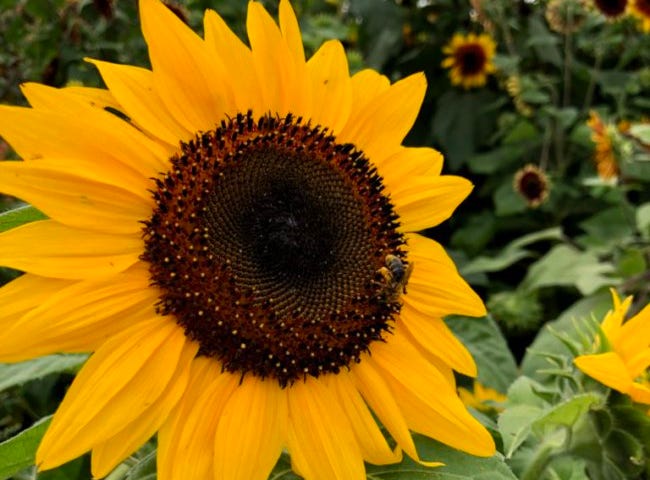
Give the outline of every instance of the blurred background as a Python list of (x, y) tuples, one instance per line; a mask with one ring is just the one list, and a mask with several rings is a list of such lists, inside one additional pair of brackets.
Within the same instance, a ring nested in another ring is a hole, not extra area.
[[(476, 189), (451, 220), (425, 233), (445, 245), (463, 274), (486, 302), (492, 318), (504, 335), (515, 361), (523, 373), (533, 371), (540, 360), (525, 353), (531, 345), (540, 350), (549, 340), (544, 325), (551, 321), (559, 331), (568, 328), (573, 318), (594, 315), (599, 318), (611, 305), (608, 287), (615, 286), (623, 295), (635, 294), (634, 312), (649, 301), (650, 288), (650, 21), (650, 0), (294, 0), (308, 55), (326, 39), (337, 38), (346, 46), (351, 71), (374, 67), (393, 81), (415, 72), (425, 71), (429, 89), (419, 117), (405, 143), (438, 148), (446, 158), (444, 173), (469, 177)], [(134, 0), (0, 0), (0, 103), (24, 104), (19, 85), (30, 80), (58, 87), (74, 85), (102, 86), (100, 77), (84, 57), (148, 66), (146, 47), (139, 30), (137, 4)], [(71, 376), (59, 373), (22, 386), (19, 394), (11, 390), (0, 392), (0, 442), (55, 408)], [(214, 8), (244, 40), (246, 0), (171, 0), (164, 3), (196, 31), (201, 33), (203, 10)], [(510, 380), (495, 378), (490, 386), (505, 392)], [(14, 199), (0, 196), (0, 211), (17, 205)], [(13, 158), (10, 148), (0, 140), (0, 158)], [(17, 273), (0, 269), (0, 284), (14, 277)], [(271, 13), (277, 14), (276, 0), (262, 0)]]

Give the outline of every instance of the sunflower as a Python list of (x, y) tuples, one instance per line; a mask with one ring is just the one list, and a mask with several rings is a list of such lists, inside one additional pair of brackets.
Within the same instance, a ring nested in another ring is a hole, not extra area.
[(449, 73), (452, 85), (459, 85), (466, 89), (478, 87), (485, 85), (489, 74), (493, 73), (497, 70), (492, 62), (496, 48), (496, 44), (488, 34), (477, 35), (472, 33), (465, 35), (456, 33), (442, 51), (448, 56), (442, 61), (442, 67), (451, 69)]
[(631, 0), (630, 9), (630, 13), (638, 20), (640, 29), (646, 33), (650, 33), (650, 0)]
[(522, 196), (529, 207), (536, 208), (542, 204), (547, 198), (549, 193), (549, 181), (547, 175), (538, 167), (532, 164), (528, 164), (516, 172), (514, 177), (513, 184), (514, 190)]
[(587, 124), (592, 130), (591, 138), (595, 145), (594, 156), (594, 160), (598, 175), (603, 181), (615, 181), (620, 173), (619, 164), (615, 151), (611, 133), (597, 112), (591, 111)]
[[(417, 115), (427, 86), (422, 73), (394, 83), (370, 69), (350, 76), (342, 44), (329, 40), (306, 62), (297, 21), (288, 0), (279, 2), (279, 27), (258, 2), (249, 2), (247, 22), (249, 49), (213, 10), (205, 13), (205, 39), (197, 36), (158, 0), (141, 0), (138, 8), (153, 70), (93, 60), (108, 89), (75, 87), (57, 89), (30, 83), (22, 88), (32, 108), (0, 106), (0, 132), (25, 161), (0, 163), (0, 191), (22, 198), (50, 217), (0, 234), (0, 264), (27, 272), (0, 290), (1, 324), (0, 361), (12, 362), (55, 352), (93, 352), (62, 400), (36, 455), (38, 469), (48, 470), (90, 451), (93, 477), (102, 477), (158, 432), (158, 479), (265, 479), (283, 450), (291, 454), (293, 468), (307, 479), (363, 479), (365, 460), (378, 465), (399, 462), (403, 452), (420, 462), (410, 431), (422, 433), (470, 454), (489, 457), (496, 450), (490, 434), (467, 411), (455, 392), (453, 371), (476, 376), (475, 361), (441, 319), (449, 313), (484, 316), (484, 304), (461, 277), (440, 244), (416, 233), (448, 218), (473, 187), (463, 177), (441, 176), (442, 156), (433, 149), (401, 146)], [(378, 418), (396, 443), (392, 449), (373, 418)]]
[(650, 404), (650, 380), (646, 372), (650, 366), (650, 305), (646, 306), (641, 312), (624, 322), (625, 317), (632, 301), (632, 297), (628, 297), (621, 302), (616, 292), (612, 290), (614, 309), (608, 312), (601, 324), (601, 329), (608, 345), (597, 345), (598, 348), (604, 348), (606, 352), (579, 356), (575, 360), (576, 366), (590, 377), (611, 388), (627, 395), (634, 401), (645, 404)]
[(609, 20), (614, 20), (622, 17), (627, 11), (630, 2), (627, 0), (593, 0), (593, 7)]

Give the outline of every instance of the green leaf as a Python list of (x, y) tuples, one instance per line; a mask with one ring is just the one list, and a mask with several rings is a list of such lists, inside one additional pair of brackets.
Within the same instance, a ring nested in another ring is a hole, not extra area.
[(512, 178), (507, 178), (498, 188), (494, 193), (493, 198), (495, 205), (495, 212), (497, 216), (507, 216), (526, 211), (527, 207), (526, 203), (522, 196), (517, 193), (513, 187)]
[(516, 363), (499, 328), (490, 316), (481, 319), (455, 316), (445, 318), (447, 324), (469, 350), (476, 362), (478, 369), (478, 379), (482, 384), (504, 393), (518, 375)]
[(8, 479), (21, 470), (34, 464), (35, 454), (39, 444), (49, 424), (51, 417), (49, 416), (39, 420), (35, 424), (9, 439), (4, 442), (0, 443), (0, 480)]
[(504, 446), (504, 453), (507, 459), (512, 457), (512, 456), (528, 437), (531, 431), (532, 424), (543, 412), (542, 408), (530, 405), (516, 405), (516, 406), (508, 408), (502, 412), (498, 419), (499, 428)]
[(28, 205), (24, 205), (11, 210), (0, 213), (0, 233), (34, 221), (46, 219), (47, 217), (38, 210), (33, 207)]
[(492, 272), (502, 270), (512, 265), (521, 259), (532, 256), (532, 252), (522, 248), (539, 241), (546, 240), (561, 240), (563, 236), (560, 226), (547, 229), (525, 235), (511, 242), (498, 253), (494, 255), (478, 257), (463, 266), (460, 271), (462, 275), (467, 275), (482, 272)]
[(76, 372), (79, 367), (86, 361), (88, 355), (80, 354), (56, 354), (14, 364), (0, 364), (0, 391), (15, 386), (40, 378), (52, 373), (63, 372)]
[(530, 267), (527, 275), (521, 285), (522, 288), (531, 290), (548, 286), (574, 286), (584, 295), (589, 295), (604, 286), (611, 286), (619, 283), (620, 279), (609, 275), (614, 274), (615, 270), (614, 266), (610, 263), (601, 262), (595, 253), (588, 251), (583, 252), (569, 245), (557, 245), (544, 256)]
[(636, 220), (637, 228), (641, 234), (644, 239), (650, 239), (650, 203), (644, 203), (637, 208), (636, 213)]
[(537, 436), (542, 436), (546, 433), (559, 427), (572, 427), (590, 410), (592, 406), (604, 403), (604, 398), (595, 393), (586, 393), (584, 394), (579, 394), (554, 406), (532, 424), (532, 430)]
[(444, 462), (444, 466), (433, 468), (423, 466), (406, 457), (400, 464), (381, 466), (367, 465), (367, 479), (372, 480), (510, 480), (516, 478), (504, 461), (503, 456), (498, 453), (491, 458), (480, 458), (458, 451), (429, 438), (419, 435), (414, 435), (414, 439), (418, 453), (422, 459), (429, 461), (437, 461)]

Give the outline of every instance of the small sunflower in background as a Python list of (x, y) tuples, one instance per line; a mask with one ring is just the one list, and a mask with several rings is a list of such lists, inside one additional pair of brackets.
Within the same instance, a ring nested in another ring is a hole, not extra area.
[(563, 34), (573, 33), (579, 30), (587, 18), (585, 4), (586, 0), (552, 0), (546, 5), (545, 16), (550, 28), (554, 31)]
[(449, 74), (452, 85), (460, 86), (466, 89), (481, 87), (486, 84), (488, 76), (497, 70), (493, 62), (496, 49), (496, 44), (488, 34), (476, 34), (472, 33), (465, 35), (457, 33), (443, 49), (443, 53), (448, 56), (442, 61), (442, 67), (450, 69)]
[(646, 33), (650, 33), (650, 0), (631, 0), (630, 9), (630, 14), (637, 19), (639, 27), (642, 31)]
[(601, 337), (597, 337), (596, 348), (605, 352), (595, 354), (581, 355), (575, 358), (574, 363), (581, 371), (603, 384), (617, 391), (627, 395), (635, 402), (646, 404), (650, 404), (650, 382), (647, 375), (647, 370), (650, 366), (650, 305), (646, 306), (642, 311), (625, 322), (625, 318), (632, 302), (632, 296), (628, 297), (621, 301), (616, 291), (612, 289), (613, 304), (614, 308), (607, 313), (600, 326), (606, 344), (600, 341)]
[(504, 405), (507, 400), (507, 396), (504, 394), (490, 387), (486, 387), (477, 380), (475, 380), (471, 390), (461, 387), (458, 388), (459, 395), (464, 404), (477, 410), (484, 412), (498, 412), (504, 410)]
[(609, 20), (616, 20), (623, 17), (627, 13), (630, 2), (629, 0), (592, 0), (592, 4), (593, 8), (602, 14), (606, 18)]
[[(29, 202), (50, 217), (0, 234), (0, 264), (27, 272), (0, 289), (0, 362), (13, 362), (58, 352), (94, 352), (74, 380), (42, 440), (35, 460), (40, 471), (51, 469), (90, 451), (93, 477), (103, 477), (158, 432), (158, 479), (266, 479), (284, 449), (290, 453), (293, 468), (306, 479), (365, 480), (364, 460), (378, 465), (399, 462), (403, 452), (420, 462), (411, 431), (418, 432), (473, 455), (492, 456), (496, 445), (487, 430), (466, 410), (456, 393), (454, 371), (476, 377), (475, 360), (441, 319), (451, 313), (483, 317), (486, 309), (439, 244), (417, 233), (447, 219), (473, 187), (466, 179), (441, 174), (442, 156), (433, 149), (401, 146), (415, 120), (426, 91), (425, 75), (416, 74), (394, 83), (371, 69), (350, 76), (342, 43), (329, 40), (307, 61), (297, 20), (288, 0), (279, 3), (279, 27), (259, 2), (248, 3), (247, 30), (250, 48), (237, 37), (214, 10), (205, 12), (205, 38), (199, 37), (158, 0), (140, 0), (139, 9), (152, 70), (94, 60), (108, 89), (75, 87), (56, 89), (32, 83), (22, 86), (31, 108), (0, 106), (0, 133), (25, 161), (0, 163), (0, 190)], [(493, 51), (481, 40), (484, 72)], [(390, 446), (374, 417), (378, 418), (397, 444)]]
[(597, 172), (601, 180), (608, 182), (616, 181), (620, 173), (619, 163), (615, 152), (611, 129), (605, 124), (599, 114), (595, 111), (591, 111), (587, 124), (592, 130), (591, 138), (595, 145), (594, 154), (594, 160)]
[(528, 164), (516, 172), (513, 181), (513, 187), (515, 191), (521, 195), (530, 208), (537, 208), (547, 199), (549, 192), (549, 181), (545, 172), (534, 164)]

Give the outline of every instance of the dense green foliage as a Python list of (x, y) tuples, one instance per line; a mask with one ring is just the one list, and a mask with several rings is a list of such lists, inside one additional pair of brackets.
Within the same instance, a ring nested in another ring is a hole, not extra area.
[[(425, 233), (446, 245), (463, 274), (487, 303), (491, 319), (449, 319), (449, 323), (477, 358), (480, 383), (508, 395), (504, 411), (475, 412), (495, 436), (501, 453), (489, 460), (474, 459), (420, 437), (416, 442), (424, 458), (446, 461), (449, 467), (429, 471), (408, 461), (396, 466), (368, 469), (372, 478), (395, 479), (527, 479), (558, 480), (647, 478), (650, 473), (650, 421), (637, 405), (580, 374), (572, 364), (573, 355), (590, 350), (597, 327), (594, 323), (612, 306), (607, 288), (614, 285), (623, 295), (635, 295), (634, 312), (649, 302), (650, 283), (650, 34), (641, 32), (638, 21), (628, 15), (611, 21), (587, 1), (501, 0), (295, 0), (307, 51), (312, 54), (325, 39), (338, 38), (346, 45), (351, 70), (373, 67), (393, 80), (424, 70), (429, 87), (421, 113), (406, 143), (436, 147), (446, 156), (445, 171), (472, 179), (476, 189), (449, 222)], [(148, 59), (138, 23), (136, 2), (103, 0), (0, 0), (0, 103), (22, 104), (19, 83), (34, 81), (56, 86), (80, 83), (99, 87), (101, 79), (84, 57), (147, 66)], [(45, 427), (41, 420), (53, 412), (82, 358), (60, 356), (10, 367), (0, 366), (0, 450), (0, 478), (34, 478), (33, 452)], [(442, 64), (444, 47), (457, 32), (487, 33), (496, 41), (495, 72), (483, 87), (466, 89), (453, 86)], [(214, 8), (244, 39), (246, 2), (239, 0), (192, 0), (170, 4), (180, 17), (200, 33), (203, 9)], [(111, 479), (154, 478), (152, 443), (113, 472)], [(40, 213), (1, 196), (0, 208), (13, 211), (0, 215), (0, 231), (40, 218)], [(530, 200), (531, 191), (514, 186), (529, 163), (541, 169), (548, 195)], [(89, 479), (87, 457), (38, 476), (39, 479)], [(276, 467), (276, 479), (296, 479), (284, 457)], [(0, 140), (0, 158), (13, 156)], [(272, 13), (278, 8), (275, 0), (263, 0)], [(0, 269), (2, 281), (17, 274)]]

